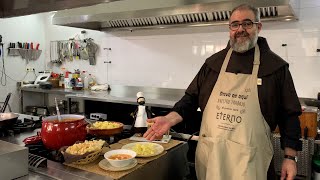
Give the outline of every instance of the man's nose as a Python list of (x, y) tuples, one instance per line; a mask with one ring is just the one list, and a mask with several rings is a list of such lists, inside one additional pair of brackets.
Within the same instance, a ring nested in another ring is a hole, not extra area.
[(246, 30), (244, 29), (242, 24), (240, 24), (238, 30), (238, 31), (242, 32)]

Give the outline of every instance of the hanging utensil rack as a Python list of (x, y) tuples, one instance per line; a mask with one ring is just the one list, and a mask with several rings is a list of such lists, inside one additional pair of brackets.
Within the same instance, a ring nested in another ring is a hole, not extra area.
[(71, 38), (73, 39), (66, 40), (62, 40), (50, 41), (50, 62), (60, 64), (65, 61), (82, 60), (89, 60), (89, 56), (88, 43), (92, 42), (94, 40), (90, 38), (84, 39), (83, 40), (79, 39)]

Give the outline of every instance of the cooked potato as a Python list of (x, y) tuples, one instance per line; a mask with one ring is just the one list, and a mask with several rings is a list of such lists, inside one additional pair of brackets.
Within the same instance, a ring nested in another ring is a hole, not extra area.
[(94, 128), (101, 129), (112, 129), (120, 127), (120, 124), (118, 123), (106, 121), (101, 121), (103, 122), (96, 122), (92, 124), (93, 129)]
[(149, 143), (144, 143), (146, 144), (137, 144), (133, 146), (132, 150), (136, 152), (138, 155), (147, 156), (155, 154), (155, 148), (153, 144)]
[(67, 153), (74, 155), (82, 155), (88, 152), (92, 152), (101, 150), (101, 149), (105, 142), (104, 140), (97, 140), (89, 141), (85, 140), (85, 142), (76, 144), (73, 145), (68, 147), (66, 150)]

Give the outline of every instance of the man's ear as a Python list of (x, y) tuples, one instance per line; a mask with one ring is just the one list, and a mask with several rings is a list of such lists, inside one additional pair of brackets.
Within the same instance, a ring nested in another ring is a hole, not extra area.
[(257, 25), (258, 29), (258, 32), (260, 32), (262, 28), (262, 23), (260, 21)]

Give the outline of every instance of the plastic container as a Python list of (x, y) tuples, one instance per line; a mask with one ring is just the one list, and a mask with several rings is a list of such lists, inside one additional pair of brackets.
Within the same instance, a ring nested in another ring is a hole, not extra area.
[(89, 89), (89, 78), (87, 74), (84, 75), (82, 81), (83, 79), (83, 85), (84, 89)]
[(72, 89), (72, 87), (70, 81), (71, 79), (69, 77), (69, 72), (66, 72), (64, 79), (64, 88), (67, 89)]
[(50, 78), (49, 81), (52, 85), (52, 88), (59, 88), (59, 83), (60, 79), (58, 78), (59, 79), (55, 78)]
[(60, 88), (64, 88), (64, 75), (62, 74), (60, 74), (59, 81), (59, 86)]
[(89, 89), (95, 85), (96, 85), (95, 77), (93, 75), (89, 74), (88, 81), (88, 87)]

